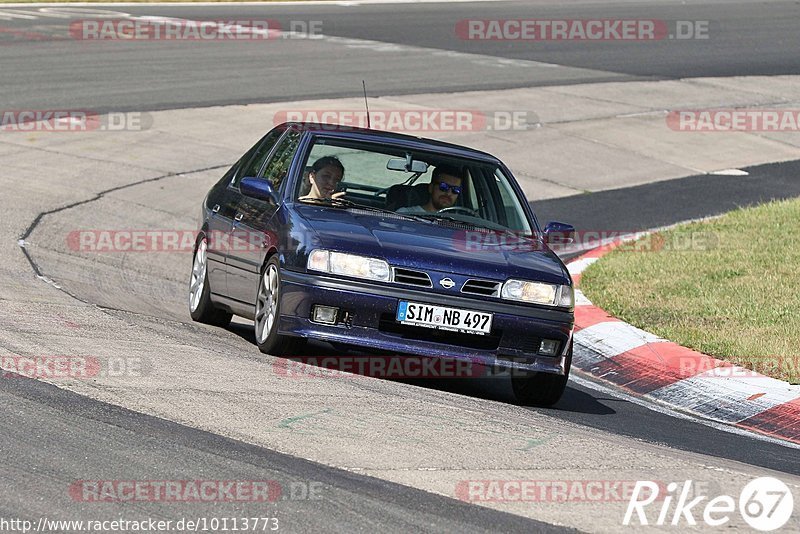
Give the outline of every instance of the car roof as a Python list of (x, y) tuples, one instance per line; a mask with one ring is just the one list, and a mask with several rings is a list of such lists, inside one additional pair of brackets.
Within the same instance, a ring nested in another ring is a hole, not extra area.
[(279, 127), (287, 128), (295, 126), (314, 135), (381, 143), (389, 142), (416, 150), (429, 151), (433, 150), (455, 156), (465, 157), (500, 164), (500, 160), (491, 154), (463, 146), (436, 140), (388, 131), (310, 122), (288, 122)]

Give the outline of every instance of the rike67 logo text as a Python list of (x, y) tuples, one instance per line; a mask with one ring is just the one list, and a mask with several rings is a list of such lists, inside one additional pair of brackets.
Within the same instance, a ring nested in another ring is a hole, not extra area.
[[(677, 526), (695, 526), (701, 517), (706, 526), (718, 527), (728, 524), (737, 510), (746, 523), (752, 528), (759, 531), (774, 531), (784, 526), (790, 519), (793, 509), (793, 496), (786, 484), (776, 478), (762, 477), (751, 481), (742, 489), (737, 503), (733, 496), (723, 495), (712, 498), (702, 494), (695, 496), (691, 480), (685, 481), (682, 486), (674, 482), (667, 484), (665, 495), (660, 494), (661, 486), (653, 481), (637, 481), (630, 499), (622, 524), (629, 525), (650, 525), (649, 521), (653, 521), (653, 512), (659, 512), (652, 524), (660, 526), (668, 525)], [(650, 516), (646, 509), (656, 501), (660, 503), (649, 510)]]

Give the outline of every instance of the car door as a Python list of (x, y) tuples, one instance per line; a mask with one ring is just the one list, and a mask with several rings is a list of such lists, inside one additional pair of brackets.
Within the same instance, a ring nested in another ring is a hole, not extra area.
[[(276, 237), (266, 231), (267, 225), (278, 209), (280, 205), (242, 195), (235, 214), (230, 239), (230, 250), (227, 267), (228, 277), (228, 290), (231, 298), (244, 303), (255, 305), (260, 269), (263, 264), (265, 252)], [(302, 131), (290, 128), (279, 141), (259, 172), (246, 176), (269, 181), (276, 192), (280, 192), (302, 137)]]
[(209, 282), (213, 293), (229, 297), (227, 265), (230, 252), (230, 236), (238, 206), (241, 201), (241, 194), (237, 183), (249, 172), (257, 172), (283, 133), (284, 129), (276, 128), (264, 136), (252, 147), (239, 160), (212, 191), (207, 200), (208, 218), (208, 255), (209, 261), (208, 270)]
[[(207, 250), (207, 273), (210, 291), (214, 294), (223, 295), (227, 294), (227, 278), (225, 268), (228, 252), (227, 239), (232, 227), (233, 217), (235, 213), (235, 202), (231, 201), (228, 186), (242, 165), (243, 158), (236, 163), (210, 191), (205, 203)], [(227, 205), (227, 210), (221, 207)]]

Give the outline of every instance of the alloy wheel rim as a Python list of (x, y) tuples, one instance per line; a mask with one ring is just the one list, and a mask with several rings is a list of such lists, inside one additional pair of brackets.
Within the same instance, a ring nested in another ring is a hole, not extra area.
[(190, 308), (192, 312), (196, 311), (199, 305), (204, 288), (207, 266), (207, 242), (204, 238), (198, 247), (193, 263), (192, 274), (190, 282)]
[(279, 293), (278, 275), (277, 268), (273, 265), (269, 265), (262, 275), (257, 298), (256, 313), (255, 321), (256, 325), (256, 332), (258, 343), (263, 344), (269, 336), (275, 325), (277, 317), (277, 308)]

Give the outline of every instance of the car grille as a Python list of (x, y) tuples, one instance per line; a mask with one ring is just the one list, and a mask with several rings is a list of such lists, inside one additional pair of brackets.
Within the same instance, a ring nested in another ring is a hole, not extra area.
[(403, 339), (426, 341), (481, 350), (497, 350), (502, 334), (502, 330), (492, 330), (491, 334), (483, 335), (467, 334), (422, 327), (402, 324), (397, 322), (394, 314), (382, 314), (379, 323), (379, 331), (397, 336)]
[(466, 281), (461, 290), (462, 293), (472, 294), (476, 295), (498, 297), (500, 295), (501, 282), (472, 279)]
[(403, 268), (393, 268), (393, 281), (396, 283), (428, 288), (432, 287), (431, 279), (427, 273)]

